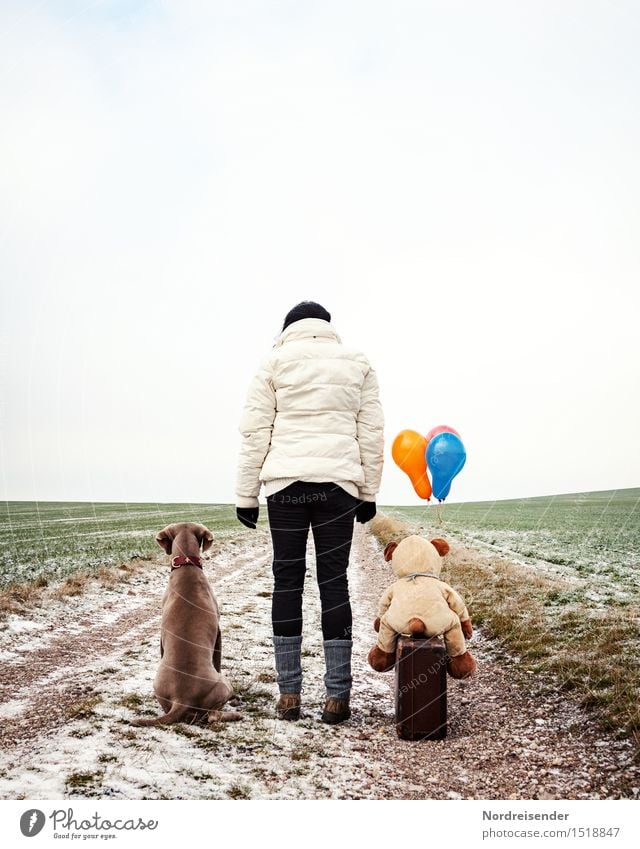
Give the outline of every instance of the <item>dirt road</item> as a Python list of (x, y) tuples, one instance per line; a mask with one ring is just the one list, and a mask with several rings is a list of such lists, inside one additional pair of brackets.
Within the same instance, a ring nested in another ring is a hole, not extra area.
[[(392, 674), (379, 675), (367, 667), (366, 654), (373, 641), (371, 626), (378, 597), (392, 579), (375, 540), (357, 525), (350, 570), (354, 625), (354, 686), (351, 721), (340, 727), (321, 724), (323, 659), (317, 586), (310, 568), (305, 592), (304, 717), (299, 723), (281, 723), (274, 718), (275, 687), (270, 634), (270, 550), (267, 532), (241, 532), (216, 542), (206, 568), (222, 608), (224, 668), (241, 696), (245, 721), (214, 728), (180, 724), (162, 728), (134, 728), (129, 721), (136, 716), (160, 713), (151, 691), (158, 658), (159, 608), (169, 572), (164, 557), (139, 567), (128, 580), (108, 589), (92, 581), (79, 596), (61, 600), (45, 593), (45, 603), (24, 616), (11, 616), (0, 636), (0, 797), (5, 798), (306, 798), (539, 798), (546, 799), (639, 797), (640, 775), (630, 743), (602, 734), (583, 710), (518, 667), (517, 658), (508, 658), (479, 631), (471, 644), (480, 666), (478, 676), (470, 682), (449, 682), (449, 730), (445, 741), (408, 743), (397, 739), (393, 722)], [(483, 556), (454, 545), (450, 557)]]

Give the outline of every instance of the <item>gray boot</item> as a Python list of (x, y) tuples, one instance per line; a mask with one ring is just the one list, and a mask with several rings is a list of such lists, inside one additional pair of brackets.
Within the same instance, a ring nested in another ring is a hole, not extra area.
[(352, 685), (351, 666), (352, 640), (334, 639), (323, 642), (326, 668), (324, 681), (328, 698), (336, 698), (348, 702)]
[(302, 686), (301, 652), (302, 636), (279, 636), (273, 635), (273, 639), (275, 654), (275, 662), (279, 692), (283, 694), (300, 694)]

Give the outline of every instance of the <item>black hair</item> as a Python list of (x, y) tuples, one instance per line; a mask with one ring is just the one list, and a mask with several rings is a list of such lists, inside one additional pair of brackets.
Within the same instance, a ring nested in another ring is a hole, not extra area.
[(311, 301), (303, 301), (298, 304), (289, 311), (285, 317), (282, 329), (283, 331), (292, 323), (305, 318), (316, 318), (331, 322), (331, 316), (329, 312), (318, 303)]

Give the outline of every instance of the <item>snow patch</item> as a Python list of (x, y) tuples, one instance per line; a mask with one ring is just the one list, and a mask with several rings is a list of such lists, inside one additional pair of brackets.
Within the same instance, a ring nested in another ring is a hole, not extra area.
[(7, 719), (21, 714), (27, 705), (25, 700), (14, 699), (0, 704), (0, 718)]

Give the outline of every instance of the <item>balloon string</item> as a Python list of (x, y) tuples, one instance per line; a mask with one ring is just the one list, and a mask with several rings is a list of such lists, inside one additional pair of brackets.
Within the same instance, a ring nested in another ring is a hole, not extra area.
[(436, 506), (438, 525), (442, 525), (444, 524), (442, 514), (442, 504), (439, 502)]

